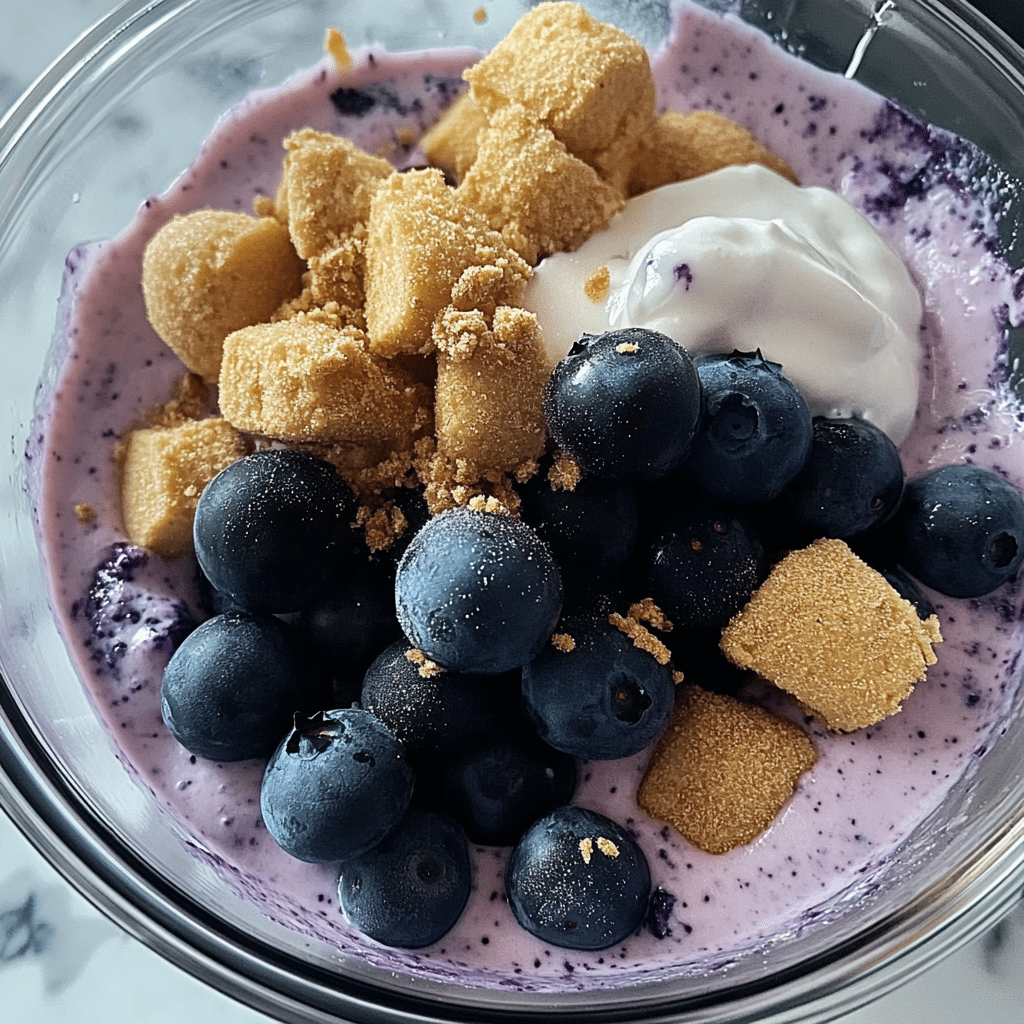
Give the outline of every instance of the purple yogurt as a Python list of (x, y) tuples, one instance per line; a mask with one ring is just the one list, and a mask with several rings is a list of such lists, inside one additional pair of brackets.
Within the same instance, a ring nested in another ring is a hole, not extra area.
[[(928, 675), (896, 717), (851, 735), (830, 734), (809, 724), (820, 758), (774, 824), (754, 842), (719, 856), (705, 854), (638, 810), (634, 798), (649, 752), (622, 761), (584, 764), (576, 801), (626, 825), (647, 853), (657, 894), (649, 926), (620, 946), (592, 955), (547, 947), (518, 928), (503, 898), (507, 849), (474, 848), (475, 889), (457, 927), (433, 947), (411, 953), (377, 946), (348, 925), (336, 906), (337, 867), (302, 864), (283, 853), (268, 836), (259, 816), (260, 762), (221, 764), (200, 761), (174, 742), (160, 719), (159, 676), (176, 642), (200, 614), (192, 567), (124, 546), (112, 446), (152, 406), (167, 399), (184, 368), (147, 325), (140, 286), (141, 253), (149, 237), (174, 214), (205, 206), (251, 211), (254, 197), (276, 191), (286, 133), (303, 126), (339, 133), (405, 167), (420, 158), (412, 143), (462, 89), (461, 70), (478, 56), (469, 50), (392, 55), (373, 49), (355, 53), (355, 69), (342, 76), (328, 58), (274, 90), (255, 93), (221, 119), (195, 161), (166, 194), (146, 200), (134, 221), (116, 239), (76, 249), (67, 262), (64, 311), (68, 349), (46, 426), (38, 513), (58, 621), (82, 678), (126, 768), (193, 837), (192, 848), (270, 918), (381, 968), (477, 985), (551, 991), (615, 987), (667, 966), (691, 975), (828, 919), (830, 903), (857, 898), (913, 829), (973, 767), (1018, 693), (1023, 597), (1015, 581), (979, 601), (958, 601), (930, 593), (946, 638)], [(997, 469), (1019, 487), (1024, 481), (1021, 407), (1007, 384), (1006, 324), (1024, 320), (1020, 276), (998, 255), (999, 192), (969, 177), (978, 156), (966, 142), (921, 122), (854, 82), (812, 68), (738, 21), (684, 5), (677, 10), (671, 37), (652, 57), (660, 105), (682, 111), (709, 107), (735, 119), (791, 164), (803, 182), (835, 189), (872, 219), (908, 265), (924, 297), (922, 397), (914, 429), (900, 450), (909, 475), (943, 463), (970, 460)], [(93, 505), (96, 519), (83, 524), (72, 511), (79, 502)]]

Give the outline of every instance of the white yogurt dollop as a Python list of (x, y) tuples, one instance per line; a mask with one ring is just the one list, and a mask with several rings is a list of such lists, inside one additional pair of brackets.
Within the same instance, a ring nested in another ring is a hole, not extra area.
[[(649, 192), (631, 201), (605, 230), (594, 235), (575, 252), (555, 254), (542, 261), (528, 287), (524, 305), (538, 315), (552, 365), (565, 355), (581, 334), (642, 326), (664, 332), (692, 354), (760, 350), (764, 357), (779, 364), (803, 394), (814, 415), (861, 416), (885, 431), (896, 444), (910, 432), (918, 400), (922, 306), (918, 290), (900, 258), (864, 216), (838, 195), (823, 188), (797, 186), (763, 167), (751, 165), (729, 168)], [(603, 266), (609, 267), (611, 288), (605, 300), (592, 301), (582, 287)]]

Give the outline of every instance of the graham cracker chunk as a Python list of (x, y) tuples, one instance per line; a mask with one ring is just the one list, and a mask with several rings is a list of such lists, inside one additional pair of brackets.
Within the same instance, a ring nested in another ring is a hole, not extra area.
[(452, 302), (453, 290), (467, 272), (479, 267), (483, 271), (470, 275), (474, 301), (492, 312), (498, 304), (518, 305), (531, 270), (479, 213), (458, 201), (438, 168), (392, 175), (372, 199), (366, 247), (366, 322), (372, 351), (388, 359), (400, 353), (430, 352), (433, 345), (431, 330), (436, 315)]
[(577, 3), (541, 3), (525, 14), (487, 56), (464, 72), (474, 99), (493, 124), (494, 114), (511, 103), (524, 106), (532, 118), (553, 132), (571, 154), (593, 167), (601, 176), (622, 191), (638, 145), (655, 120), (655, 89), (647, 52), (641, 44), (617, 27), (597, 21)]
[(692, 845), (717, 855), (751, 841), (768, 827), (795, 791), (801, 775), (815, 764), (817, 756), (813, 743), (797, 725), (754, 705), (685, 684), (678, 688), (672, 723), (660, 739), (638, 791), (637, 803), (650, 816), (670, 824)]
[(449, 178), (456, 183), (460, 182), (476, 158), (478, 133), (487, 126), (487, 118), (473, 99), (470, 92), (462, 94), (421, 139), (420, 146), (431, 164), (442, 169)]
[(751, 133), (737, 123), (716, 112), (703, 110), (686, 114), (670, 111), (661, 114), (641, 143), (629, 181), (628, 193), (632, 196), (666, 184), (690, 179), (728, 166), (759, 163), (799, 185), (796, 174), (788, 164), (757, 141)]
[(121, 479), (122, 517), (129, 540), (170, 559), (193, 551), (192, 529), (196, 503), (203, 488), (220, 470), (249, 452), (250, 446), (246, 439), (220, 417), (185, 422), (175, 426), (137, 429), (129, 434), (121, 449)]
[(369, 446), (381, 450), (381, 456), (410, 446), (415, 431), (430, 418), (421, 407), (429, 402), (423, 391), (397, 369), (367, 352), (365, 335), (353, 328), (338, 329), (302, 314), (287, 320), (252, 326), (229, 336), (225, 341), (219, 403), (225, 417), (239, 429), (286, 441)]
[(290, 134), (283, 142), (287, 151), (281, 185), (276, 203), (278, 217), (286, 222), (297, 253), (304, 259), (326, 253), (342, 244), (359, 225), (365, 225), (369, 215), (370, 199), (380, 185), (395, 169), (385, 160), (371, 155), (358, 148), (349, 139), (306, 128)]
[(293, 248), (286, 228), (272, 217), (255, 217), (239, 212), (203, 210), (176, 216), (161, 228), (148, 244), (143, 257), (142, 285), (148, 317), (156, 332), (189, 369), (213, 384), (218, 380), (223, 339), (232, 331), (267, 320), (283, 302), (298, 295), (302, 288), (303, 263)]
[(548, 376), (546, 357), (535, 315), (520, 308), (498, 307), (490, 324), (479, 310), (461, 311), (449, 307), (436, 319), (433, 335), (437, 349), (437, 378), (435, 402), (435, 421), (439, 451), (450, 460), (464, 460), (493, 471), (508, 472), (543, 453), (546, 435), (542, 403), (543, 389)]
[(936, 616), (922, 622), (912, 605), (902, 598), (879, 573), (864, 564), (842, 540), (818, 540), (808, 547), (786, 555), (722, 633), (721, 649), (736, 665), (754, 671), (793, 696), (834, 730), (851, 731), (869, 726), (895, 713), (936, 659), (932, 646), (942, 640)]
[(600, 178), (590, 166), (571, 154), (552, 132), (532, 118), (523, 107), (511, 104), (493, 115), (489, 126), (479, 134), (477, 158), (457, 190), (458, 199), (482, 213), (493, 229), (500, 230), (508, 243), (532, 266), (546, 254), (574, 249), (603, 226), (625, 205), (622, 193)]

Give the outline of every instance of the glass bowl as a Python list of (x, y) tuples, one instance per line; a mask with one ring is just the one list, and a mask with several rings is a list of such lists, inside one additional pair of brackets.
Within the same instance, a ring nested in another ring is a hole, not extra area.
[[(290, 1021), (488, 1021), (568, 1019), (715, 1022), (824, 1020), (835, 1018), (912, 977), (979, 933), (1017, 901), (1024, 879), (1024, 721), (1011, 712), (983, 758), (880, 871), (870, 891), (832, 902), (819, 925), (695, 975), (660, 977), (597, 992), (529, 993), (442, 983), (370, 966), (268, 919), (236, 894), (215, 866), (194, 856), (193, 843), (123, 768), (78, 679), (55, 623), (35, 522), (39, 427), (65, 350), (57, 304), (66, 257), (82, 241), (112, 237), (132, 219), (141, 198), (161, 192), (194, 157), (217, 116), (252, 89), (277, 83), (321, 57), (325, 27), (339, 26), (351, 47), (372, 43), (398, 50), (440, 45), (487, 47), (506, 33), (527, 3), (487, 3), (487, 20), (474, 19), (477, 2), (286, 3), (279, 0), (141, 0), (124, 4), (84, 36), (42, 76), (0, 125), (0, 314), (7, 379), (2, 405), (6, 464), (0, 494), (0, 794), (4, 809), (68, 879), (128, 931), (197, 977), (268, 1014)], [(826, 70), (848, 74), (919, 115), (975, 141), (1013, 183), (1024, 178), (1024, 53), (966, 4), (955, 0), (872, 4), (858, 0), (754, 0), (741, 4), (706, 0), (711, 9), (737, 11), (788, 49)], [(663, 3), (592, 3), (593, 11), (655, 46), (669, 25)], [(1003, 243), (1021, 263), (1013, 215)]]

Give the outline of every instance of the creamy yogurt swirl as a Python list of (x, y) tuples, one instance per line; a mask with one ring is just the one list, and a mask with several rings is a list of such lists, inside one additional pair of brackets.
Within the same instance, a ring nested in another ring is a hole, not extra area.
[[(536, 268), (523, 304), (538, 315), (552, 365), (584, 334), (628, 327), (647, 327), (667, 334), (694, 355), (759, 349), (765, 358), (781, 363), (787, 376), (801, 389), (814, 415), (862, 416), (900, 443), (910, 431), (918, 401), (922, 304), (916, 285), (897, 254), (863, 215), (837, 194), (819, 187), (800, 187), (758, 165), (729, 168), (651, 191), (631, 201), (606, 229), (593, 236), (574, 252), (551, 255)], [(607, 265), (611, 285), (605, 298), (590, 299), (582, 286)]]

